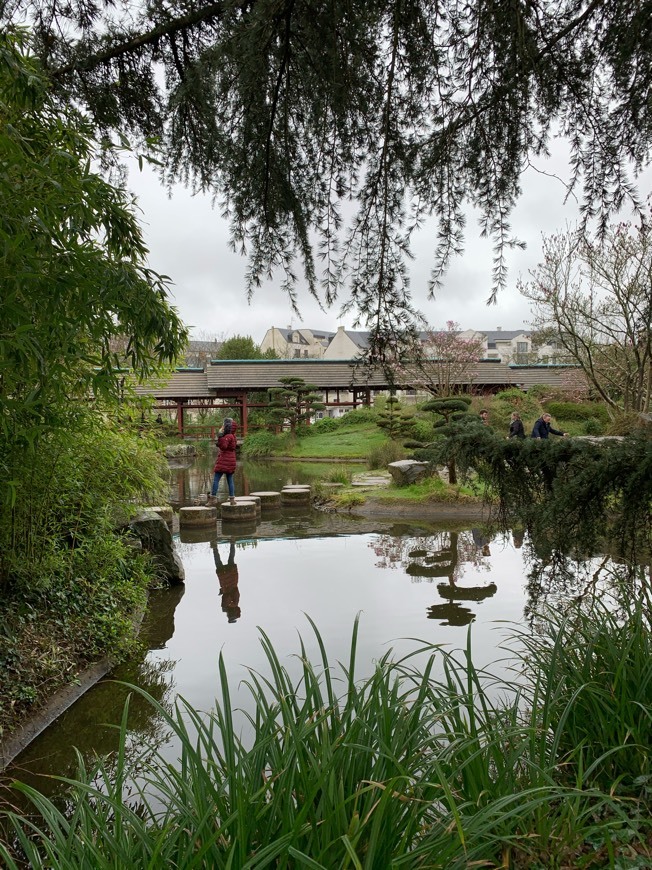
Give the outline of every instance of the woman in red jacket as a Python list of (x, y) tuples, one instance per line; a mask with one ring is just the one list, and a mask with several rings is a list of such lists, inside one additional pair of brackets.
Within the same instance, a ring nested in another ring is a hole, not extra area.
[(216, 496), (222, 475), (226, 473), (229, 494), (231, 504), (235, 503), (234, 473), (236, 466), (236, 448), (237, 444), (235, 435), (236, 425), (232, 418), (226, 417), (218, 435), (217, 444), (219, 451), (214, 467), (214, 477), (211, 494), (212, 499)]

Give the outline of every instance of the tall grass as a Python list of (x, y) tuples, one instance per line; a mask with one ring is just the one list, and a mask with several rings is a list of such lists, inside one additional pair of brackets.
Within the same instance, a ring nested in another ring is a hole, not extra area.
[[(649, 655), (643, 690), (636, 676), (648, 649), (650, 631), (635, 600), (616, 618), (604, 607), (582, 615), (586, 635), (577, 636), (577, 624), (550, 617), (548, 635), (519, 638), (521, 662), (528, 677), (499, 682), (474, 668), (470, 645), (456, 656), (434, 646), (421, 647), (402, 659), (381, 658), (370, 678), (356, 679), (358, 624), (354, 625), (348, 662), (332, 667), (316, 626), (311, 622), (320, 653), (312, 663), (302, 640), (295, 675), (281, 662), (266, 634), (260, 633), (268, 662), (268, 674), (251, 672), (246, 685), (253, 699), (253, 713), (235, 715), (224, 661), (220, 658), (221, 698), (207, 718), (180, 701), (172, 714), (148, 699), (180, 742), (180, 761), (174, 767), (154, 748), (137, 759), (136, 794), (127, 802), (122, 796), (133, 774), (126, 760), (128, 705), (122, 718), (122, 748), (112, 764), (105, 761), (70, 782), (72, 810), (66, 814), (25, 784), (14, 787), (30, 798), (41, 819), (37, 822), (6, 812), (16, 836), (15, 848), (0, 845), (0, 857), (11, 870), (20, 866), (19, 852), (32, 868), (198, 867), (213, 868), (401, 868), (536, 867), (541, 868), (635, 866), (620, 863), (622, 856), (644, 854), (650, 819), (636, 774), (648, 769), (643, 758), (650, 744)], [(587, 637), (596, 642), (578, 667), (580, 651)], [(607, 654), (608, 636), (622, 651)], [(236, 724), (246, 715), (245, 739)], [(628, 786), (622, 800), (613, 788)], [(620, 715), (622, 727), (608, 721)]]

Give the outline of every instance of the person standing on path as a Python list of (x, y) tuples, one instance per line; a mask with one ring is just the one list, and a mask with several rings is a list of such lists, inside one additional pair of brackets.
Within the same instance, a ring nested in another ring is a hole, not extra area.
[(513, 412), (511, 415), (511, 420), (509, 428), (509, 439), (514, 438), (525, 439), (525, 434), (524, 427), (518, 412)]
[(236, 467), (236, 451), (237, 443), (235, 435), (236, 425), (232, 418), (227, 417), (218, 433), (217, 445), (219, 450), (217, 459), (214, 466), (214, 477), (210, 498), (216, 497), (222, 475), (226, 473), (229, 495), (231, 504), (235, 504), (234, 472)]
[(535, 423), (533, 428), (531, 437), (537, 439), (547, 439), (550, 434), (565, 437), (569, 434), (555, 429), (551, 426), (551, 415), (548, 413), (543, 413), (539, 419)]

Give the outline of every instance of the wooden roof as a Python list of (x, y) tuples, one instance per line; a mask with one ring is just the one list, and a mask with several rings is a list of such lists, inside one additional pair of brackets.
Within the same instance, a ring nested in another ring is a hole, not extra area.
[(379, 388), (388, 386), (385, 374), (380, 370), (371, 370), (355, 361), (335, 360), (316, 360), (306, 358), (298, 360), (212, 361), (207, 370), (208, 387), (218, 392), (230, 389), (264, 390), (280, 386), (279, 379), (285, 377), (299, 377), (309, 384), (313, 384), (320, 389)]
[[(302, 359), (298, 360), (212, 361), (205, 372), (199, 369), (179, 369), (166, 378), (135, 387), (137, 395), (152, 396), (160, 399), (179, 400), (212, 398), (266, 390), (280, 385), (280, 377), (299, 377), (309, 384), (314, 384), (319, 390), (384, 389), (389, 387), (385, 374), (379, 369), (370, 369), (354, 361)], [(494, 361), (481, 361), (476, 364), (472, 377), (459, 380), (462, 384), (471, 382), (475, 386), (519, 386), (526, 390), (537, 383), (555, 387), (562, 386), (566, 373), (571, 369), (577, 378), (582, 374), (578, 367), (562, 365), (508, 365)]]
[(543, 384), (553, 387), (562, 387), (571, 372), (574, 380), (581, 379), (585, 383), (586, 379), (580, 367), (566, 364), (541, 364), (523, 365), (509, 364), (511, 382), (516, 386), (520, 386), (525, 390), (535, 385)]
[(190, 369), (176, 371), (167, 379), (156, 380), (143, 385), (137, 385), (135, 389), (137, 395), (146, 396), (154, 396), (158, 398), (165, 399), (210, 398), (214, 396), (214, 392), (209, 389), (205, 372), (201, 370)]

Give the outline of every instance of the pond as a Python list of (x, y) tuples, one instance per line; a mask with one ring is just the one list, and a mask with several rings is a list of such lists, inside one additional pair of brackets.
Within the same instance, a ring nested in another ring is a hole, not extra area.
[[(186, 584), (153, 594), (142, 629), (143, 655), (121, 666), (82, 697), (19, 756), (9, 774), (32, 782), (47, 793), (57, 786), (41, 775), (71, 775), (75, 768), (74, 746), (87, 758), (116, 749), (118, 737), (114, 724), (119, 723), (127, 690), (115, 681), (134, 682), (169, 707), (179, 695), (198, 710), (209, 711), (220, 691), (218, 661), (223, 654), (236, 703), (246, 704), (246, 696), (238, 688), (250, 668), (266, 671), (260, 631), (267, 633), (280, 657), (288, 662), (299, 650), (298, 633), (304, 638), (308, 654), (318, 661), (318, 646), (306, 616), (316, 621), (332, 663), (347, 659), (354, 620), (360, 614), (359, 676), (365, 675), (390, 647), (398, 655), (415, 649), (415, 639), (456, 649), (464, 649), (471, 624), (475, 665), (502, 669), (505, 652), (500, 648), (509, 624), (525, 624), (541, 597), (549, 597), (556, 606), (595, 582), (596, 559), (575, 563), (559, 583), (532, 555), (527, 540), (515, 533), (492, 534), (469, 522), (439, 524), (413, 521), (372, 520), (302, 509), (261, 523), (247, 536), (224, 535), (219, 523), (204, 533), (174, 536), (186, 571)], [(238, 493), (325, 478), (333, 465), (247, 464), (238, 470)], [(132, 698), (130, 724), (132, 745), (154, 740), (165, 746), (166, 732), (151, 706), (138, 696)], [(173, 470), (172, 500), (182, 504), (209, 488), (210, 462), (201, 459), (190, 467)], [(177, 749), (170, 743), (163, 752), (173, 760)]]

